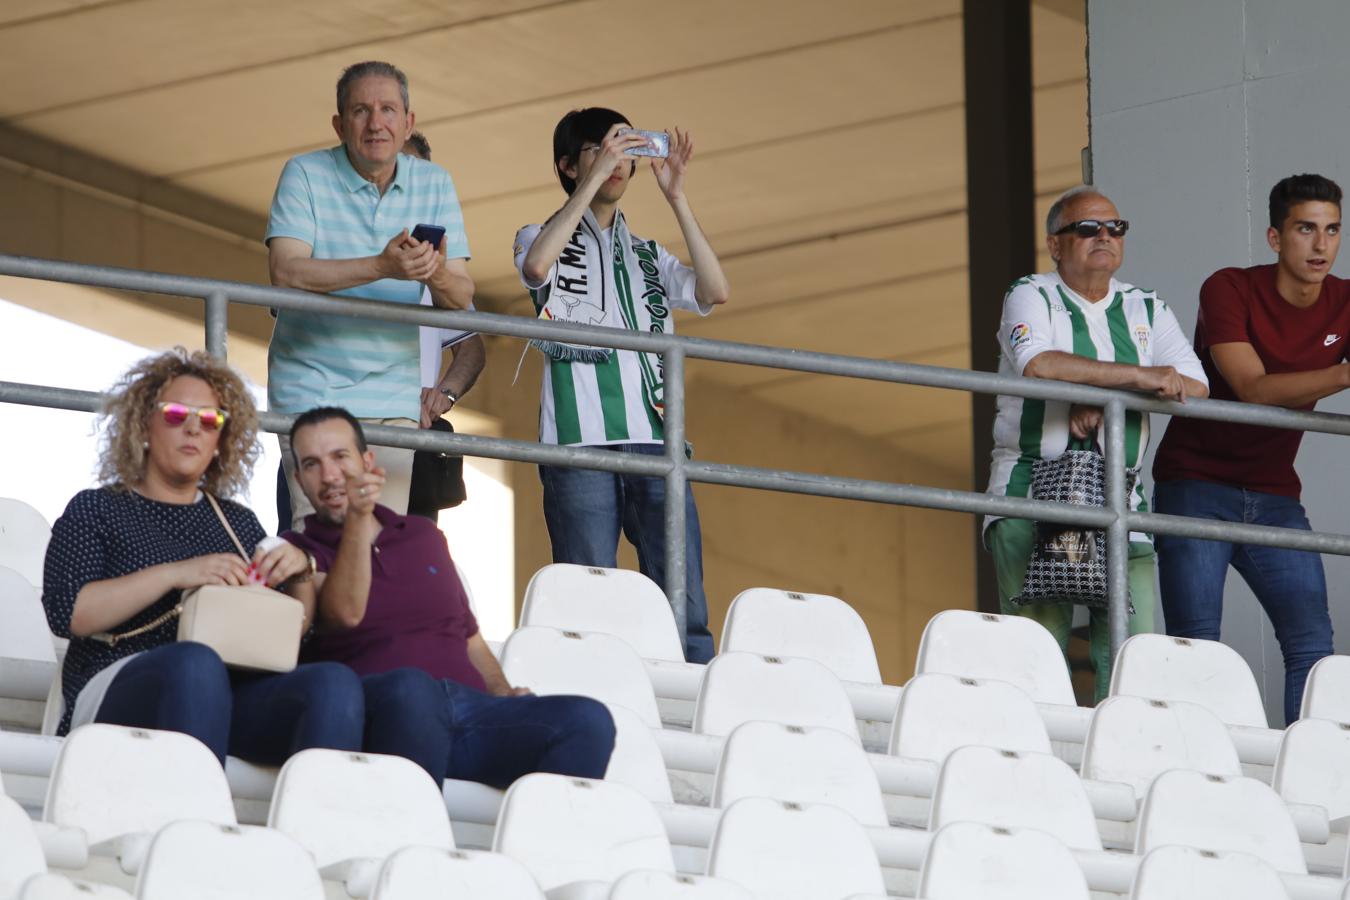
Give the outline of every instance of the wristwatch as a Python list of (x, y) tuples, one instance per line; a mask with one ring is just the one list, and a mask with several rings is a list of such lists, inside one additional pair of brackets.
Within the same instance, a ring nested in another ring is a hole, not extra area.
[(440, 389), (440, 393), (449, 400), (452, 407), (457, 404), (459, 397), (448, 389)]

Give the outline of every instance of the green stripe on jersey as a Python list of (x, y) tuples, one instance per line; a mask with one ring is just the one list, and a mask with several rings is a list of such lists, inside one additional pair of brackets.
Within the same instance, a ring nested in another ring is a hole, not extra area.
[(621, 375), (621, 368), (618, 353), (611, 353), (603, 363), (593, 365), (600, 395), (605, 437), (607, 441), (627, 440), (630, 436), (628, 428), (626, 407)]
[(1029, 496), (1033, 463), (1040, 458), (1045, 412), (1045, 401), (1038, 399), (1024, 398), (1019, 426), (1019, 442), (1021, 455), (1010, 473), (1005, 495), (1015, 497), (1025, 497)]
[(576, 392), (572, 369), (572, 363), (568, 361), (551, 360), (551, 380), (554, 403), (554, 412), (558, 443), (563, 444), (579, 443), (582, 439), (580, 422), (577, 409)]
[(1057, 286), (1060, 297), (1071, 322), (1073, 342), (1073, 354), (1094, 360), (1098, 359), (1096, 348), (1091, 336), (1085, 317), (1080, 309), (1065, 294), (1062, 287)]
[[(1116, 363), (1139, 366), (1139, 357), (1124, 310), (1124, 298), (1118, 291), (1107, 310), (1106, 314)], [(1126, 412), (1125, 423), (1125, 453), (1128, 466), (1137, 466), (1139, 461), (1142, 426), (1142, 414), (1138, 411), (1131, 410)]]

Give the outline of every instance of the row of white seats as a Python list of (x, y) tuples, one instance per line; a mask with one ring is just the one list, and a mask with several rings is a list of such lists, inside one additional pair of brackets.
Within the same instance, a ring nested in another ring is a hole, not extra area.
[[(211, 884), (219, 896), (308, 897), (319, 875), (344, 883), (351, 897), (390, 898), (391, 860), (408, 845), (432, 847), (444, 854), (457, 849), (437, 787), (418, 767), (400, 758), (317, 750), (297, 754), (281, 769), (268, 826), (309, 853), (297, 855), (278, 835), (236, 824), (225, 779), (206, 747), (184, 735), (87, 725), (66, 741), (43, 815), (51, 824), (85, 830), (94, 855), (116, 855), (123, 871), (137, 874), (137, 897), (191, 895), (190, 885)], [(985, 849), (952, 854), (950, 880), (975, 876), (1022, 892), (998, 896), (1079, 896), (1046, 891), (1046, 878), (1122, 893), (1137, 881), (1138, 859), (1100, 852), (1090, 811), (1072, 772), (1053, 756), (966, 747), (952, 754), (944, 767), (930, 832), (864, 826), (836, 805), (770, 799), (803, 779), (829, 784), (833, 773), (783, 765), (777, 783), (760, 772), (757, 795), (740, 798), (709, 818), (707, 873), (742, 885), (763, 900), (830, 900), (885, 891), (880, 865), (921, 868), (918, 897), (962, 896), (932, 891), (937, 857), (972, 842)], [(492, 849), (519, 862), (551, 897), (612, 897), (611, 884), (633, 870), (652, 869), (675, 875), (668, 822), (655, 805), (622, 785), (534, 774), (506, 791)], [(1338, 881), (1301, 877), (1296, 838), (1286, 820), (1284, 834), (1268, 826), (1283, 814), (1268, 788), (1247, 778), (1225, 779), (1177, 770), (1159, 777), (1149, 791), (1137, 851), (1143, 855), (1170, 844), (1224, 848), (1224, 853), (1250, 853), (1281, 872), (1291, 896), (1339, 898), (1348, 890)], [(7, 799), (0, 833), (0, 896), (46, 869), (35, 837), (19, 840), (29, 820)], [(755, 722), (742, 728), (789, 735), (782, 748), (806, 733)], [(220, 886), (238, 883), (240, 868), (249, 869), (237, 895)], [(1029, 864), (1028, 853), (1038, 862), (1056, 856), (1069, 865)], [(489, 896), (506, 898), (498, 872)], [(1249, 845), (1233, 846), (1234, 835), (1246, 828)], [(263, 855), (261, 862), (249, 864), (250, 846)], [(765, 746), (753, 757), (764, 761), (775, 748)], [(839, 740), (840, 736), (822, 729), (816, 736)], [(981, 829), (952, 827), (975, 821)]]

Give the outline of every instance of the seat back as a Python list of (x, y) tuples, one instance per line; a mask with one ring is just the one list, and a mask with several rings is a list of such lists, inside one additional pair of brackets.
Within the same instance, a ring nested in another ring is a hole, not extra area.
[(50, 540), (51, 530), (47, 521), (37, 509), (22, 501), (10, 498), (0, 498), (0, 565), (15, 570), (32, 585), (40, 589), (43, 584), (43, 573), (47, 546)]
[(930, 760), (941, 764), (953, 750), (965, 745), (980, 745), (1040, 753), (1051, 753), (1051, 745), (1044, 723), (1030, 697), (1011, 683), (934, 673), (917, 675), (905, 685), (893, 720), (888, 753), (901, 757)]
[(131, 895), (119, 888), (109, 885), (83, 881), (75, 881), (58, 874), (51, 873), (34, 876), (27, 881), (15, 896), (16, 900), (130, 900)]
[(380, 869), (370, 900), (422, 900), (429, 897), (452, 897), (458, 900), (544, 900), (543, 893), (525, 868), (510, 858), (497, 853), (412, 846), (398, 851), (386, 858)]
[(748, 721), (766, 721), (809, 727), (831, 727), (860, 741), (851, 702), (838, 679), (823, 665), (808, 659), (765, 656), (747, 653), (725, 652), (717, 655), (707, 666), (695, 704), (693, 731), (718, 736), (727, 736), (739, 725)]
[(1048, 834), (1032, 829), (997, 828), (973, 822), (957, 822), (945, 826), (933, 837), (921, 869), (917, 897), (927, 900), (1043, 900), (1087, 900), (1089, 893), (1084, 875), (1066, 846)]
[(1183, 768), (1224, 776), (1240, 776), (1242, 772), (1238, 756), (1227, 729), (1215, 715), (1199, 705), (1182, 701), (1173, 702), (1129, 696), (1116, 696), (1105, 699), (1094, 711), (1085, 744), (1081, 773), (1084, 778), (1125, 783), (1134, 788), (1137, 798), (1143, 798), (1154, 778), (1170, 769)]
[(197, 821), (179, 821), (162, 828), (151, 842), (137, 879), (136, 896), (140, 900), (181, 900), (188, 897), (208, 897), (212, 900), (323, 900), (325, 893), (320, 877), (308, 853), (299, 844), (278, 831), (261, 827), (221, 825)]
[(0, 793), (0, 897), (14, 896), (30, 877), (46, 872), (46, 862), (43, 850), (29, 818), (21, 806), (14, 800)]
[(452, 850), (454, 842), (449, 819), (440, 788), (421, 767), (403, 757), (312, 748), (292, 755), (279, 771), (267, 825), (291, 837), (312, 854), (319, 868), (350, 859), (363, 858), (382, 859), (405, 846), (416, 844)]
[(672, 611), (663, 590), (646, 576), (634, 571), (567, 564), (553, 564), (541, 568), (531, 579), (525, 592), (520, 621), (521, 626), (540, 625), (578, 632), (603, 632), (623, 638), (644, 658), (684, 662), (684, 658)]
[(1141, 861), (1132, 885), (1130, 900), (1194, 900), (1211, 897), (1227, 900), (1288, 900), (1289, 896), (1278, 873), (1258, 857), (1247, 853), (1203, 850), (1177, 845), (1168, 845), (1152, 850)]
[(216, 757), (197, 739), (184, 734), (92, 723), (73, 730), (64, 742), (51, 772), (42, 820), (59, 825), (83, 828), (91, 845), (125, 834), (154, 833), (174, 820), (191, 819), (224, 825), (235, 824), (235, 811), (227, 779)]
[(645, 870), (627, 873), (614, 884), (607, 900), (754, 900), (754, 896), (744, 888), (732, 882), (716, 878)]
[(614, 747), (605, 774), (605, 781), (621, 784), (633, 789), (650, 802), (670, 803), (674, 802), (671, 784), (663, 755), (651, 728), (635, 713), (624, 707), (608, 706), (616, 728)]
[(761, 900), (842, 900), (856, 893), (886, 893), (880, 867), (866, 832), (844, 811), (825, 805), (804, 806), (762, 798), (744, 798), (722, 812), (708, 855), (708, 874), (740, 884)]
[(504, 643), (501, 653), (501, 664), (510, 684), (528, 687), (539, 695), (571, 694), (591, 697), (612, 706), (622, 706), (634, 712), (651, 728), (661, 728), (661, 721), (654, 690), (641, 658), (629, 644), (615, 635), (599, 632), (586, 633), (541, 626), (529, 626), (516, 629)]
[(52, 637), (41, 600), (41, 590), (28, 581), (24, 575), (13, 569), (0, 566), (0, 621), (5, 624), (0, 630), (0, 697), (40, 701), (46, 700), (58, 666)]
[(1076, 773), (1064, 762), (1050, 754), (1018, 752), (979, 746), (966, 746), (953, 751), (942, 766), (932, 801), (929, 830), (936, 831), (954, 822), (969, 821), (1003, 828), (1034, 828), (1048, 833), (1072, 849), (1102, 850), (1092, 806)]
[(1286, 728), (1274, 766), (1272, 788), (1288, 803), (1310, 804), (1323, 807), (1332, 821), (1350, 816), (1350, 724), (1320, 719), (1301, 719)]
[(1248, 665), (1236, 651), (1221, 642), (1171, 637), (1159, 634), (1139, 634), (1130, 638), (1122, 645), (1113, 668), (1110, 687), (1110, 696), (1127, 695), (1173, 701), (1185, 701), (1203, 706), (1226, 724), (1268, 728), (1268, 723), (1258, 687)]
[(497, 821), (493, 849), (522, 863), (545, 892), (578, 881), (612, 882), (627, 871), (645, 868), (671, 872), (675, 870), (671, 848), (663, 823), (647, 800), (624, 785), (536, 772), (518, 779), (507, 791)]
[(1350, 722), (1350, 655), (1332, 655), (1324, 658), (1315, 663), (1309, 672), (1305, 685), (1300, 714), (1301, 719), (1325, 719), (1341, 722)]
[(764, 797), (803, 805), (821, 804), (839, 807), (863, 825), (885, 827), (889, 824), (878, 778), (861, 746), (836, 730), (754, 721), (737, 726), (725, 742), (714, 781), (712, 806), (723, 809), (746, 797)]
[(719, 648), (722, 652), (739, 651), (765, 655), (810, 658), (826, 666), (841, 680), (880, 684), (881, 675), (872, 639), (863, 618), (850, 606), (836, 597), (763, 588), (753, 588), (740, 592), (732, 602), (727, 614)]
[(1306, 866), (1297, 832), (1283, 801), (1270, 787), (1255, 779), (1244, 777), (1229, 778), (1178, 769), (1165, 772), (1155, 778), (1147, 793), (1139, 815), (1135, 852), (1141, 855), (1163, 846), (1173, 844), (1209, 850), (1246, 852), (1257, 856), (1280, 872), (1306, 874)]
[(1036, 702), (1069, 705), (1076, 703), (1066, 664), (1058, 644), (1044, 627), (1030, 619), (1019, 616), (1005, 616), (961, 610), (946, 610), (930, 619), (921, 638), (915, 674), (941, 673), (981, 680), (996, 680), (1008, 682), (1024, 691)]

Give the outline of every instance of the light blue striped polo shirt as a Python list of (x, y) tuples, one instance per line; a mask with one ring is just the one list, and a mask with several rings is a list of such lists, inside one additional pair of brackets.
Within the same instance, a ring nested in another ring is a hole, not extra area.
[[(297, 156), (287, 161), (276, 188), (264, 242), (276, 237), (296, 238), (312, 246), (315, 259), (351, 259), (378, 255), (394, 236), (421, 223), (446, 227), (449, 259), (470, 257), (455, 187), (448, 173), (436, 164), (399, 154), (395, 177), (384, 195), (354, 170), (342, 145)], [(419, 335), (417, 326), (280, 310), (269, 347), (268, 386), (269, 408), (294, 414), (318, 406), (342, 406), (359, 418), (420, 417)], [(384, 279), (334, 293), (340, 295), (418, 305), (424, 285), (416, 281)]]

